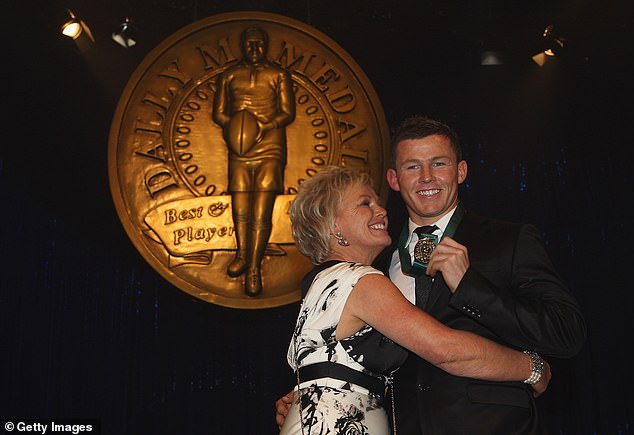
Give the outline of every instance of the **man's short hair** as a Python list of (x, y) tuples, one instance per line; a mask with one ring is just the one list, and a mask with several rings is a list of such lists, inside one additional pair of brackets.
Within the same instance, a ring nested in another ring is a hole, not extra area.
[(392, 135), (391, 147), (392, 155), (392, 166), (395, 167), (397, 146), (401, 141), (420, 139), (434, 135), (441, 135), (447, 137), (459, 163), (462, 159), (462, 152), (458, 135), (454, 130), (447, 125), (439, 121), (427, 117), (423, 115), (414, 115), (406, 118), (397, 126)]
[(261, 35), (264, 43), (264, 51), (266, 52), (268, 49), (268, 36), (267, 32), (260, 28), (256, 27), (251, 27), (246, 29), (241, 33), (240, 38), (240, 47), (244, 52), (244, 48), (246, 41), (247, 35), (253, 33), (257, 33)]

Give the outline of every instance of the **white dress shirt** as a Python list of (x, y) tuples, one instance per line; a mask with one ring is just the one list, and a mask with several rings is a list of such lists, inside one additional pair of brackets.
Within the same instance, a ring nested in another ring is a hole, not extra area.
[[(415, 278), (406, 275), (402, 272), (398, 250), (397, 248), (392, 255), (389, 270), (389, 276), (392, 282), (400, 289), (403, 294), (411, 303), (415, 304)], [(408, 219), (408, 228), (409, 232), (408, 245), (409, 254), (412, 259), (415, 245), (418, 240), (418, 236), (413, 231), (420, 226), (416, 224), (410, 219)], [(433, 234), (441, 238), (447, 226), (457, 207), (454, 207), (451, 211), (447, 213), (436, 222), (434, 224), (439, 228)]]

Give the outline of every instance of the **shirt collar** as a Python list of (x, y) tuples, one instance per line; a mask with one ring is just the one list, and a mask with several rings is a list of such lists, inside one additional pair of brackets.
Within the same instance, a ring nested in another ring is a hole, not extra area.
[[(431, 225), (435, 225), (440, 229), (435, 231), (435, 234), (441, 237), (445, 230), (447, 226), (457, 207), (457, 204), (451, 210), (438, 220)], [(411, 218), (408, 221), (409, 237), (407, 243), (408, 245), (412, 241), (413, 231), (420, 226), (412, 221)]]

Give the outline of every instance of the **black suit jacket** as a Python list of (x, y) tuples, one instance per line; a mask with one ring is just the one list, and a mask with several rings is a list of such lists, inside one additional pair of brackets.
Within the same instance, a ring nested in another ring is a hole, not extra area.
[[(513, 348), (536, 350), (540, 355), (563, 358), (572, 356), (580, 350), (586, 335), (585, 323), (578, 304), (554, 270), (535, 227), (483, 218), (467, 212), (454, 236), (455, 240), (468, 248), (470, 266), (453, 296), (440, 276), (435, 278), (426, 310), (443, 323), (453, 328), (470, 331)], [(453, 376), (411, 353), (408, 360), (395, 376), (395, 404), (397, 432), (401, 434), (449, 435), (454, 434), (538, 434), (546, 432), (538, 415), (530, 386), (521, 382), (491, 382)], [(389, 266), (389, 255), (383, 255), (383, 264), (376, 264), (386, 270)]]

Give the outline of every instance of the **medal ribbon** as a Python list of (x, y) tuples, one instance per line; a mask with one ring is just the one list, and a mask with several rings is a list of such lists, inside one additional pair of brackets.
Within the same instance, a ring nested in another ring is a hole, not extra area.
[[(398, 245), (399, 257), (402, 271), (405, 275), (415, 277), (423, 275), (425, 272), (427, 264), (416, 260), (412, 263), (411, 257), (407, 248), (407, 243), (409, 236), (409, 227), (406, 223), (404, 226), (399, 239)], [(446, 236), (453, 237), (465, 213), (464, 206), (459, 202), (443, 234), (442, 239)]]

